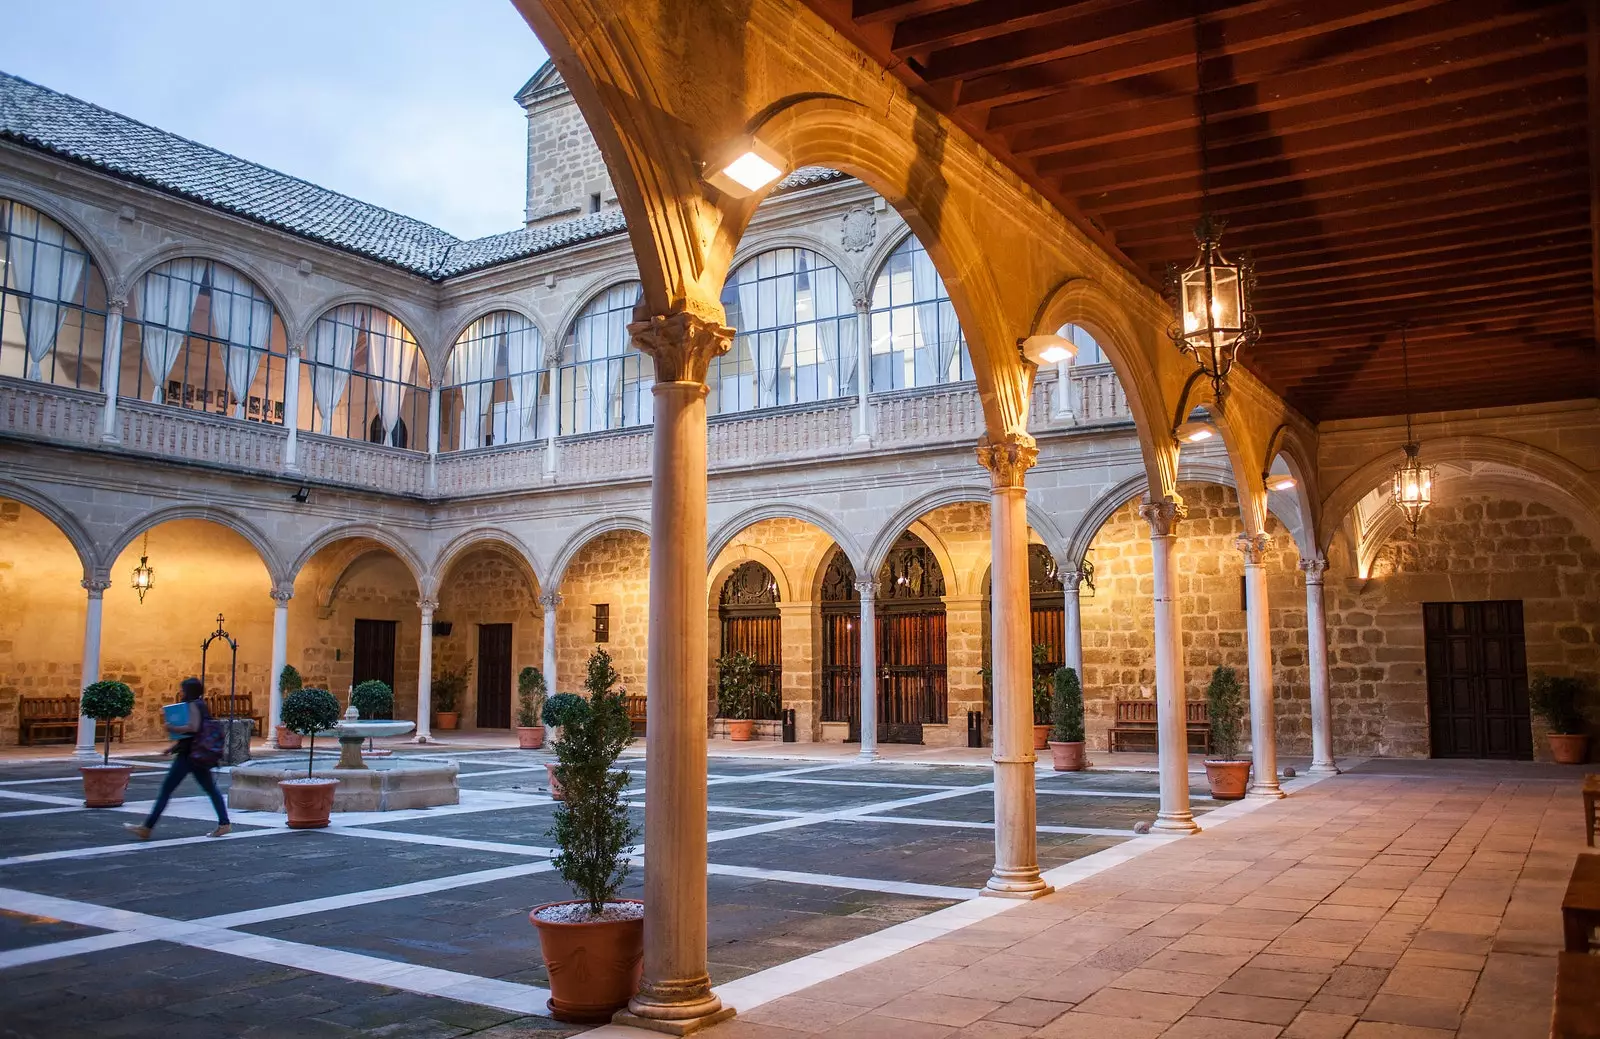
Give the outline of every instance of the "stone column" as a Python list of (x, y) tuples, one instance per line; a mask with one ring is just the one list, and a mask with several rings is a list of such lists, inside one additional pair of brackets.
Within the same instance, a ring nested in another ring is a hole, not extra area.
[(432, 661), (433, 619), (438, 603), (431, 599), (419, 599), (421, 631), (420, 635), (417, 695), (417, 718), (414, 743), (431, 743), (431, 667)]
[(106, 399), (102, 417), (101, 437), (103, 441), (113, 442), (121, 439), (117, 424), (117, 406), (119, 391), (125, 298), (114, 296), (108, 299), (103, 340), (102, 389)]
[(1073, 421), (1075, 417), (1071, 399), (1071, 389), (1070, 378), (1073, 362), (1069, 360), (1060, 362), (1056, 365), (1057, 379), (1057, 386), (1055, 418)]
[(537, 597), (543, 611), (543, 671), (549, 693), (555, 693), (560, 691), (557, 680), (557, 647), (556, 643), (558, 608), (564, 599), (558, 591), (546, 590)]
[(296, 472), (299, 468), (297, 447), (298, 443), (298, 421), (301, 359), (304, 349), (304, 342), (298, 342), (289, 345), (285, 374), (285, 418), (284, 422), (287, 432), (283, 456), (283, 468)]
[(707, 968), (707, 659), (707, 441), (706, 374), (710, 361), (728, 350), (735, 330), (705, 316), (681, 310), (638, 320), (628, 326), (633, 345), (653, 359), (655, 368), (647, 673), (647, 753), (644, 886), (644, 948), (641, 987), (617, 1020), (682, 1033), (733, 1015), (712, 991)]
[(856, 315), (858, 358), (858, 403), (855, 440), (858, 446), (870, 445), (872, 432), (869, 396), (871, 391), (871, 299), (864, 289), (853, 301)]
[(1308, 654), (1312, 739), (1312, 760), (1309, 773), (1336, 774), (1340, 772), (1334, 758), (1331, 735), (1331, 714), (1326, 622), (1323, 593), (1324, 577), (1327, 566), (1325, 558), (1302, 559), (1298, 564), (1305, 576), (1307, 612)]
[(1276, 741), (1270, 622), (1265, 557), (1271, 537), (1264, 532), (1239, 534), (1235, 544), (1243, 556), (1247, 607), (1247, 645), (1253, 772), (1248, 792), (1251, 797), (1277, 798), (1285, 796), (1278, 783), (1276, 760)]
[(1079, 569), (1062, 566), (1058, 571), (1063, 584), (1064, 626), (1064, 664), (1074, 669), (1082, 684), (1083, 676), (1081, 611), (1080, 592), (1083, 574)]
[(1160, 807), (1154, 829), (1183, 833), (1199, 831), (1190, 809), (1185, 689), (1180, 612), (1177, 594), (1176, 527), (1187, 511), (1180, 501), (1146, 499), (1139, 512), (1151, 526), (1154, 594), (1154, 630), (1159, 753)]
[(282, 707), (282, 691), (280, 685), (280, 677), (287, 662), (288, 604), (293, 594), (293, 585), (282, 585), (273, 588), (270, 594), (275, 604), (271, 648), (271, 663), (269, 673), (269, 705), (268, 714), (264, 722), (267, 749), (276, 749), (278, 745), (277, 729)]
[(865, 580), (856, 582), (860, 605), (860, 674), (859, 689), (860, 699), (859, 712), (860, 746), (859, 757), (866, 762), (878, 759), (877, 744), (876, 635), (875, 602), (878, 586), (876, 581)]
[[(550, 365), (550, 391), (549, 395), (551, 412), (544, 460), (546, 476), (553, 478), (556, 472), (556, 446), (561, 416), (560, 403), (560, 381), (561, 371), (559, 354)], [(555, 689), (552, 675), (547, 675), (551, 690)]]
[[(87, 607), (80, 681), (80, 696), (82, 688), (100, 680), (103, 592), (112, 585), (109, 576), (99, 575), (80, 582), (87, 593)], [(95, 747), (96, 721), (80, 714), (74, 757), (89, 760), (98, 757)]]
[(440, 439), (440, 423), (442, 390), (439, 383), (432, 382), (429, 389), (428, 424), (426, 439), (426, 448), (427, 452), (425, 482), (427, 489), (432, 490), (437, 487), (437, 467)]
[(985, 434), (977, 449), (977, 461), (991, 472), (991, 620), (995, 839), (995, 864), (982, 894), (1019, 898), (1037, 898), (1053, 890), (1040, 876), (1037, 854), (1031, 648), (1025, 474), (1039, 456), (1033, 438), (1024, 432), (1010, 432), (998, 443)]

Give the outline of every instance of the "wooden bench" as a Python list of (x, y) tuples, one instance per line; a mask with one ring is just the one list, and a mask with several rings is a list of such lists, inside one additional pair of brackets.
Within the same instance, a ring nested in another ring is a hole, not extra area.
[(1593, 943), (1593, 935), (1600, 926), (1600, 855), (1579, 854), (1562, 903), (1562, 911), (1565, 951), (1575, 953), (1590, 953)]
[[(36, 744), (41, 733), (57, 733), (62, 743), (75, 741), (79, 718), (80, 698), (71, 696), (57, 697), (24, 697), (19, 702), (19, 743), (25, 745)], [(124, 742), (124, 719), (115, 719), (109, 722), (96, 722), (96, 742), (103, 742), (106, 736), (106, 726), (110, 724), (112, 737), (119, 742)]]
[(1550, 1033), (1551, 1039), (1600, 1039), (1600, 956), (1574, 952), (1560, 952), (1558, 956), (1558, 967)]
[(642, 737), (646, 734), (647, 704), (647, 699), (645, 695), (635, 694), (627, 694), (626, 699), (629, 720), (633, 729), (633, 734), (637, 737)]
[(1597, 803), (1600, 799), (1600, 774), (1590, 774), (1586, 778), (1582, 792), (1584, 804), (1586, 835), (1587, 846), (1594, 847), (1597, 821), (1597, 811), (1600, 807)]
[[(1110, 730), (1110, 750), (1115, 751), (1129, 749), (1128, 743), (1132, 742), (1151, 750), (1158, 749), (1158, 732), (1157, 705), (1155, 699), (1120, 699), (1115, 701), (1113, 726)], [(1188, 749), (1209, 752), (1210, 728), (1204, 701), (1186, 702), (1186, 728)]]
[[(234, 717), (251, 719), (255, 735), (265, 734), (264, 719), (261, 713), (255, 709), (251, 693), (235, 693), (232, 699)], [(229, 698), (226, 692), (205, 695), (204, 702), (214, 718), (225, 719), (229, 716)]]

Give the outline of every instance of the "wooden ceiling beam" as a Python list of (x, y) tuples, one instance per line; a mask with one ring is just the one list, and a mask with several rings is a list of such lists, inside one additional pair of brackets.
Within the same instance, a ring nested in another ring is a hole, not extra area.
[(907, 18), (932, 13), (964, 4), (969, 0), (850, 0), (851, 16), (854, 21), (868, 24), (895, 23)]
[(1473, 301), (1492, 298), (1489, 293), (1507, 294), (1547, 289), (1556, 296), (1576, 278), (1584, 277), (1583, 272), (1574, 273), (1574, 265), (1563, 258), (1485, 272), (1483, 279), (1475, 280), (1458, 271), (1433, 272), (1424, 277), (1379, 281), (1378, 285), (1355, 284), (1328, 288), (1322, 291), (1304, 291), (1257, 297), (1257, 312), (1265, 327), (1275, 320), (1293, 320), (1298, 314), (1328, 314), (1348, 306), (1371, 306), (1415, 300), (1441, 301), (1458, 297)]
[(1535, 321), (1553, 301), (1587, 290), (1587, 280), (1581, 276), (1564, 284), (1537, 287), (1528, 291), (1484, 292), (1465, 298), (1458, 294), (1424, 303), (1411, 299), (1368, 305), (1360, 303), (1330, 305), (1324, 313), (1283, 317), (1268, 324), (1262, 334), (1277, 337), (1320, 336), (1343, 331), (1376, 331), (1396, 325), (1403, 320), (1418, 324), (1439, 320), (1464, 320), (1476, 315), (1499, 317), (1514, 315)]
[(1337, 263), (1325, 263), (1312, 267), (1286, 268), (1274, 258), (1268, 271), (1263, 271), (1259, 260), (1256, 269), (1262, 273), (1263, 290), (1258, 290), (1257, 299), (1264, 299), (1306, 287), (1324, 289), (1369, 279), (1386, 281), (1414, 272), (1452, 271), (1464, 276), (1516, 268), (1524, 264), (1558, 258), (1569, 261), (1586, 261), (1588, 257), (1587, 228), (1573, 228), (1561, 235), (1535, 240), (1516, 240), (1509, 249), (1487, 251), (1475, 245), (1421, 254), (1399, 259), (1380, 254), (1346, 258)]
[(1038, 30), (1065, 21), (1099, 13), (1121, 0), (1082, 0), (1075, 4), (1065, 4), (1058, 0), (990, 0), (990, 2), (972, 3), (899, 21), (894, 28), (891, 49), (900, 58), (917, 58), (925, 63), (933, 51), (956, 47), (1011, 34)]

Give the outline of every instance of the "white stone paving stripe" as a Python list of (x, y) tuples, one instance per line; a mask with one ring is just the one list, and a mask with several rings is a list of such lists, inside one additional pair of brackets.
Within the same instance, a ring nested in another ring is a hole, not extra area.
[(100, 857), (203, 843), (252, 839), (288, 832), (285, 828), (272, 829), (253, 829), (236, 832), (216, 839), (201, 835), (159, 840), (139, 841), (130, 837), (123, 843), (28, 854), (0, 859), (0, 868), (33, 863), (62, 860)]
[(0, 970), (142, 943), (150, 940), (139, 935), (127, 932), (113, 932), (98, 935), (41, 944), (12, 950), (0, 951)]
[(503, 842), (484, 841), (436, 835), (418, 834), (396, 831), (377, 830), (363, 827), (330, 826), (327, 831), (338, 835), (416, 844), (527, 856), (550, 857), (556, 854), (555, 849)]
[[(995, 824), (990, 822), (927, 819), (911, 816), (871, 815), (851, 820), (862, 823), (883, 822), (908, 825), (917, 825), (948, 828), (972, 828), (993, 830)], [(1036, 825), (1036, 831), (1042, 833), (1072, 834), (1133, 839), (1140, 837), (1130, 829), (1121, 829), (1044, 825)]]
[(0, 789), (0, 797), (46, 804), (79, 807), (83, 807), (84, 800), (82, 796), (68, 797), (53, 795), (29, 793), (12, 789)]
[(65, 806), (9, 811), (0, 812), (0, 819), (7, 818), (86, 811), (90, 810), (80, 806)]
[(816, 886), (961, 901), (975, 897), (979, 892), (975, 889), (856, 877), (847, 877), (796, 871), (768, 869), (710, 863), (707, 867), (708, 874), (758, 880), (775, 881)]

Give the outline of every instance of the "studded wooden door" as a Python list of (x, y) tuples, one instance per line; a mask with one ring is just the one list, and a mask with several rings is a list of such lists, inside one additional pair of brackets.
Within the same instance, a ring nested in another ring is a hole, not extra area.
[(477, 702), (476, 725), (480, 728), (510, 728), (510, 713), (512, 678), (512, 624), (480, 624), (479, 629), (477, 673)]
[(1504, 601), (1427, 603), (1423, 605), (1430, 729), (1431, 755), (1437, 758), (1479, 758), (1528, 759), (1532, 757), (1522, 602)]

